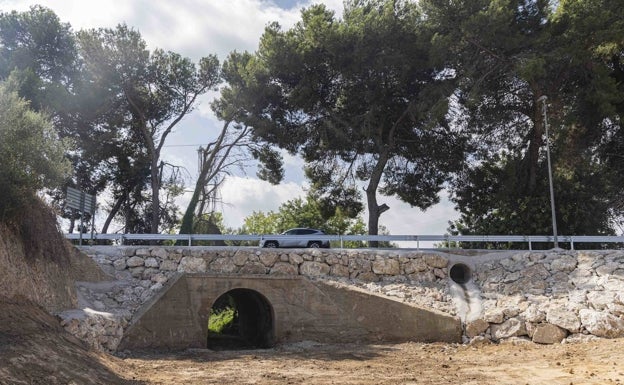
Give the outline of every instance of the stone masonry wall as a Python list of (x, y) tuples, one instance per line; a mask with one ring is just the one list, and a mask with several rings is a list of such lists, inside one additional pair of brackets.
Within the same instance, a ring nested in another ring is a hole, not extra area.
[[(399, 250), (279, 249), (191, 247), (86, 247), (82, 249), (116, 280), (105, 284), (78, 284), (79, 299), (88, 312), (69, 311), (61, 315), (66, 329), (98, 348), (115, 351), (128, 323), (137, 309), (163, 287), (175, 274), (190, 273), (289, 275), (304, 275), (314, 279), (333, 279), (417, 305), (436, 309), (461, 318), (465, 325), (464, 342), (496, 341), (519, 339), (544, 343), (569, 342), (598, 337), (624, 337), (624, 251), (574, 252), (524, 252), (493, 254), (474, 257), (448, 254)], [(471, 280), (461, 286), (449, 279), (449, 269), (459, 262), (469, 267)]]
[(484, 339), (497, 341), (517, 337), (541, 343), (556, 343), (564, 340), (569, 342), (600, 337), (611, 338), (624, 337), (624, 251), (562, 251), (558, 252), (524, 252), (475, 264), (474, 284), (478, 286), (481, 309), (471, 319), (466, 320), (465, 337), (477, 340)]

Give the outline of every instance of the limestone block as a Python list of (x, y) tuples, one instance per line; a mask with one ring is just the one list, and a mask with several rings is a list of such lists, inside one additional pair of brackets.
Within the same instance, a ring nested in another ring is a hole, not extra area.
[(276, 262), (271, 269), (269, 273), (269, 274), (273, 275), (286, 276), (294, 276), (298, 275), (298, 271), (296, 267), (289, 263), (285, 262)]
[(506, 338), (522, 336), (527, 334), (526, 328), (524, 323), (525, 322), (517, 318), (511, 318), (500, 324), (494, 324), (490, 325), (491, 334), (494, 340), (498, 340)]
[(168, 260), (165, 260), (161, 263), (160, 268), (161, 271), (177, 271), (178, 267), (178, 263), (172, 260), (166, 259)]
[(167, 260), (169, 260), (175, 262), (177, 265), (184, 256), (182, 252), (177, 252), (170, 254), (167, 256)]
[(191, 273), (201, 273), (206, 272), (207, 268), (207, 262), (202, 258), (198, 257), (186, 256), (181, 259), (177, 269), (178, 272)]
[(446, 279), (448, 275), (446, 269), (444, 268), (434, 268), (433, 272), (435, 276), (436, 277), (442, 279)]
[(577, 259), (571, 256), (566, 255), (562, 255), (551, 262), (550, 266), (551, 272), (555, 273), (558, 272), (569, 273), (576, 269), (577, 263)]
[(134, 267), (129, 269), (130, 273), (131, 273), (132, 277), (141, 279), (143, 275), (143, 271), (146, 269), (142, 266), (138, 266), (140, 267)]
[(368, 282), (375, 282), (379, 281), (379, 277), (375, 274), (372, 272), (363, 272), (356, 275), (355, 276), (351, 275), (352, 278), (355, 278), (361, 281)]
[(298, 254), (292, 253), (290, 253), (289, 256), (289, 262), (294, 265), (298, 265), (302, 263), (303, 263), (304, 260), (302, 256)]
[(602, 312), (590, 309), (581, 309), (580, 313), (581, 323), (590, 333), (599, 337), (614, 338), (624, 337), (624, 319), (615, 316), (606, 312)]
[(482, 319), (477, 319), (477, 320), (470, 322), (466, 325), (465, 332), (466, 336), (471, 338), (479, 335), (483, 333), (487, 330), (490, 325), (488, 322)]
[(579, 333), (581, 325), (581, 321), (576, 313), (561, 307), (553, 307), (547, 311), (546, 318), (547, 322), (560, 327), (566, 329), (571, 333)]
[(499, 324), (503, 322), (504, 320), (504, 313), (502, 309), (496, 308), (489, 308), (483, 313), (483, 317), (482, 317), (486, 322), (491, 323)]
[(400, 274), (399, 260), (387, 258), (377, 256), (372, 265), (372, 270), (375, 274), (392, 275), (396, 275)]
[(336, 265), (341, 263), (341, 259), (337, 256), (332, 254), (333, 255), (329, 255), (325, 258), (325, 262), (330, 265)]
[(159, 273), (159, 269), (155, 268), (146, 268), (143, 272), (142, 277), (143, 275), (143, 279), (150, 280), (152, 276)]
[(489, 345), (492, 343), (491, 340), (485, 337), (481, 336), (476, 336), (470, 340), (468, 344), (471, 346), (476, 347), (478, 346)]
[(563, 272), (556, 272), (547, 280), (551, 286), (551, 290), (553, 294), (567, 294), (575, 288), (569, 280), (569, 277), (567, 273)]
[(121, 258), (119, 259), (118, 259), (113, 262), (113, 266), (115, 270), (120, 271), (126, 269), (127, 266), (126, 261), (125, 259)]
[(267, 271), (267, 267), (263, 264), (259, 262), (253, 262), (245, 265), (240, 268), (239, 273), (242, 274), (260, 274), (264, 275)]
[(519, 263), (511, 258), (507, 258), (500, 261), (500, 264), (506, 271), (511, 272), (517, 272), (524, 268), (525, 264)]
[(355, 272), (356, 274), (365, 273), (372, 273), (372, 265), (370, 261), (363, 259), (358, 259), (352, 258), (351, 260), (350, 258), (348, 265), (349, 269), (351, 272)]
[(137, 256), (141, 256), (145, 257), (146, 256), (150, 256), (151, 254), (151, 252), (149, 248), (140, 248), (136, 250), (135, 255)]
[(526, 307), (528, 308), (524, 311), (523, 316), (526, 321), (536, 323), (540, 323), (546, 320), (546, 314), (537, 304), (533, 303)]
[(231, 258), (233, 263), (237, 266), (244, 266), (248, 261), (248, 257), (246, 254), (242, 253), (237, 253)]
[(155, 257), (162, 259), (166, 259), (168, 256), (168, 252), (166, 249), (162, 248), (154, 248), (151, 253), (152, 256)]
[(427, 265), (434, 268), (444, 268), (448, 266), (448, 262), (449, 262), (447, 258), (440, 255), (434, 254), (429, 254), (424, 256), (424, 259)]
[[(231, 258), (224, 257), (218, 258), (213, 261), (210, 265), (210, 270), (214, 272), (221, 273), (233, 273), (237, 271), (238, 267), (236, 266)], [(182, 266), (182, 261), (181, 264)]]
[(151, 281), (158, 283), (165, 283), (168, 279), (166, 275), (162, 273), (157, 273), (159, 274), (156, 274), (151, 277)]
[(608, 311), (612, 314), (616, 316), (624, 319), (624, 305), (615, 303), (613, 303), (608, 305)]
[(339, 264), (335, 264), (331, 266), (330, 273), (331, 276), (344, 277), (349, 277), (349, 268), (346, 266)]
[(501, 282), (506, 284), (514, 282), (520, 279), (523, 275), (523, 273), (519, 271), (515, 271), (515, 272), (505, 274), (502, 279)]
[(598, 310), (603, 310), (607, 308), (607, 306), (615, 301), (616, 292), (608, 291), (590, 291), (587, 295), (587, 304), (592, 308)]
[(595, 270), (597, 275), (600, 276), (604, 276), (611, 275), (619, 266), (619, 264), (615, 262), (610, 262), (608, 263), (603, 265), (596, 268)]
[(414, 258), (416, 259), (411, 259), (405, 263), (404, 268), (405, 275), (406, 274), (412, 274), (416, 272), (422, 272), (427, 270), (428, 266), (426, 262), (421, 258)]
[(436, 280), (436, 277), (432, 271), (424, 271), (422, 272), (418, 272), (413, 274), (409, 274), (408, 277), (410, 280), (418, 282), (432, 282)]
[(312, 276), (321, 276), (328, 275), (330, 271), (330, 266), (324, 263), (309, 261), (305, 261), (299, 266), (299, 271), (301, 275)]
[(547, 323), (543, 324), (536, 325), (532, 338), (532, 342), (543, 344), (549, 344), (560, 343), (563, 339), (567, 337), (568, 332), (564, 329), (552, 324)]
[(275, 253), (269, 252), (268, 253), (264, 253), (259, 256), (259, 260), (264, 266), (268, 267), (272, 267), (277, 261), (279, 257), (279, 255)]
[(153, 257), (148, 257), (150, 258), (146, 258), (144, 263), (145, 267), (150, 268), (158, 268), (159, 266), (158, 260), (157, 259)]
[(145, 261), (143, 258), (136, 256), (132, 257), (130, 257), (127, 261), (127, 266), (131, 268), (141, 266), (143, 266)]

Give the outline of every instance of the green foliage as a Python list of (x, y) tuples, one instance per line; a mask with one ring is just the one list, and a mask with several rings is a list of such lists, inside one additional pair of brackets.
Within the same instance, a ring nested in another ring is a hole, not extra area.
[(67, 107), (69, 96), (68, 88), (70, 88), (77, 70), (76, 52), (75, 41), (69, 24), (62, 23), (54, 12), (44, 7), (36, 5), (31, 7), (29, 11), (21, 13), (14, 11), (0, 14), (0, 80), (6, 80), (11, 73), (19, 80), (17, 92), (22, 97), (30, 101), (32, 110), (39, 111), (46, 109), (50, 113), (55, 114)]
[(606, 154), (599, 149), (605, 138), (616, 138), (622, 131), (619, 123), (621, 115), (614, 114), (623, 94), (614, 75), (618, 71), (612, 56), (604, 55), (606, 51), (617, 56), (622, 54), (622, 5), (617, 2), (574, 0), (552, 3), (547, 1), (485, 0), (452, 2), (445, 0), (424, 0), (423, 5), (440, 46), (437, 55), (455, 69), (460, 80), (457, 92), (457, 119), (473, 137), (471, 164), (453, 183), (453, 198), (462, 217), (450, 230), (466, 234), (548, 234), (552, 232), (545, 151), (545, 128), (542, 105), (537, 99), (547, 94), (555, 196), (559, 232), (565, 234), (613, 234), (613, 209), (618, 195), (617, 180), (601, 158)]
[(218, 310), (210, 309), (210, 315), (208, 325), (208, 331), (212, 333), (222, 334), (226, 332), (232, 325), (237, 314), (236, 309), (228, 306), (222, 309), (216, 309)]
[(45, 188), (53, 188), (59, 185), (70, 172), (69, 162), (65, 159), (65, 154), (69, 149), (69, 142), (59, 138), (48, 118), (42, 114), (32, 111), (26, 101), (18, 97), (14, 84), (1, 81), (0, 86), (0, 165), (0, 197), (0, 220), (8, 220), (21, 210), (26, 203), (35, 196), (37, 192)]
[(291, 30), (283, 31), (277, 23), (269, 24), (261, 38), (257, 54), (233, 54), (224, 65), (225, 79), (228, 84), (223, 90), (218, 105), (225, 111), (239, 111), (234, 119), (254, 128), (254, 133), (262, 140), (303, 156), (308, 163), (307, 173), (319, 198), (330, 202), (336, 198), (351, 216), (362, 209), (356, 180), (367, 181), (366, 198), (369, 214), (369, 233), (377, 234), (379, 216), (383, 211), (377, 200), (377, 193), (396, 196), (412, 205), (425, 208), (438, 202), (437, 195), (450, 172), (462, 161), (462, 140), (446, 125), (447, 98), (452, 91), (451, 81), (429, 58), (431, 36), (424, 28), (418, 6), (411, 2), (378, 1), (346, 1), (344, 19), (340, 20), (321, 4), (302, 10), (301, 20)]

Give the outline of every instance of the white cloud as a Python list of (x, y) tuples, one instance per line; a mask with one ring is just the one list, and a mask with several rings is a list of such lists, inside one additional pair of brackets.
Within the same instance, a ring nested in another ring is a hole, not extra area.
[[(284, 9), (272, 2), (256, 0), (211, 0), (180, 0), (176, 1), (132, 0), (5, 0), (0, 2), (0, 10), (5, 11), (15, 10), (24, 12), (32, 5), (39, 4), (52, 9), (63, 22), (69, 22), (75, 30), (95, 28), (113, 28), (121, 22), (139, 30), (151, 49), (158, 48), (178, 52), (195, 60), (210, 53), (216, 53), (222, 61), (228, 53), (234, 50), (242, 50), (255, 51), (260, 36), (268, 23), (277, 21), (285, 28), (292, 27), (299, 18), (301, 8), (309, 6), (313, 1), (302, 2), (297, 6)], [(340, 15), (342, 8), (342, 0), (327, 0), (322, 2)]]
[(391, 209), (381, 215), (380, 219), (380, 223), (385, 225), (392, 235), (434, 235), (445, 234), (448, 227), (448, 221), (458, 219), (458, 213), (454, 210), (453, 205), (447, 198), (447, 191), (441, 192), (441, 202), (425, 211), (419, 209), (401, 201), (394, 197), (378, 197), (378, 202), (387, 204)]
[(221, 196), (223, 201), (222, 210), (227, 227), (238, 227), (242, 226), (244, 219), (254, 211), (276, 211), (282, 203), (297, 197), (303, 197), (305, 185), (292, 182), (288, 182), (275, 186), (263, 181), (246, 177), (230, 177), (226, 179), (221, 191)]

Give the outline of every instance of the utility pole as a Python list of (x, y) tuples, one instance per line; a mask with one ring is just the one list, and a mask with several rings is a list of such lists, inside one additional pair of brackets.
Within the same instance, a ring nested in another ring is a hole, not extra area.
[(550, 142), (549, 129), (547, 117), (547, 95), (543, 95), (537, 99), (537, 102), (542, 102), (543, 110), (543, 115), (545, 130), (546, 141), (547, 159), (548, 176), (549, 180), (550, 198), (551, 207), (552, 223), (554, 243), (554, 248), (558, 248), (557, 225), (555, 209), (555, 201), (553, 185), (552, 174), (550, 151)]

